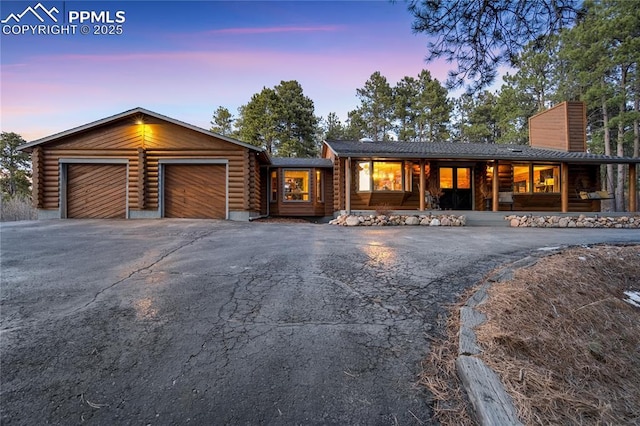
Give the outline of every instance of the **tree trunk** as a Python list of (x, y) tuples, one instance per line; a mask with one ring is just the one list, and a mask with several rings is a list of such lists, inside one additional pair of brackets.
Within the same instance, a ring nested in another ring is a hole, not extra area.
[[(624, 135), (625, 131), (624, 126), (624, 119), (626, 112), (626, 85), (628, 66), (621, 66), (621, 67), (619, 115), (617, 142), (617, 156), (624, 156)], [(616, 197), (616, 211), (625, 211), (625, 193), (624, 189), (625, 185), (626, 170), (624, 164), (619, 164), (617, 168)]]
[(636, 114), (633, 124), (634, 132), (634, 144), (633, 157), (636, 158), (640, 157), (640, 95), (640, 64), (637, 64), (636, 67), (635, 83), (634, 98), (634, 111)]
[[(636, 113), (635, 118), (633, 123), (634, 139), (633, 158), (640, 158), (640, 90), (640, 64), (636, 64), (635, 71), (635, 79), (634, 102), (634, 112)], [(638, 206), (630, 206), (630, 211), (638, 211)], [(636, 200), (640, 200), (640, 196), (636, 195)], [(632, 165), (629, 167), (637, 167)]]
[[(603, 118), (604, 140), (604, 145), (605, 155), (610, 156), (611, 154), (611, 139), (609, 125), (609, 120), (607, 104), (606, 102), (607, 100), (605, 94), (602, 97), (602, 112)], [(613, 194), (614, 189), (613, 180), (613, 164), (607, 164), (606, 169), (605, 190)], [(614, 203), (607, 203), (612, 205), (615, 209)]]

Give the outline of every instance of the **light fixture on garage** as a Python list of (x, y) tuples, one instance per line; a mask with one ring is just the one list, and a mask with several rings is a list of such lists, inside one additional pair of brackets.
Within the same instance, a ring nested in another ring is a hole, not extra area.
[(144, 150), (145, 146), (145, 135), (146, 127), (144, 119), (144, 115), (141, 114), (136, 117), (135, 122), (141, 129), (141, 139), (142, 147)]

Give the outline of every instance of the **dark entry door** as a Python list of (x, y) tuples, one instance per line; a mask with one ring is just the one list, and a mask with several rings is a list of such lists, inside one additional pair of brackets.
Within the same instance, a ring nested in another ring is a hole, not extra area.
[(439, 167), (439, 178), (440, 188), (443, 194), (440, 198), (440, 205), (441, 209), (459, 210), (472, 210), (472, 169), (469, 167)]

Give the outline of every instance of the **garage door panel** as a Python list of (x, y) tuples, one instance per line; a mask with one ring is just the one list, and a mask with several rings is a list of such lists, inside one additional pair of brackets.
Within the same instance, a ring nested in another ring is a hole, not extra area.
[(96, 164), (68, 164), (67, 169), (67, 217), (72, 218), (126, 218), (126, 166), (122, 165)]
[(164, 165), (164, 213), (165, 217), (194, 218), (215, 218), (224, 219), (226, 215), (226, 169), (225, 165), (197, 164), (182, 165), (178, 164)]

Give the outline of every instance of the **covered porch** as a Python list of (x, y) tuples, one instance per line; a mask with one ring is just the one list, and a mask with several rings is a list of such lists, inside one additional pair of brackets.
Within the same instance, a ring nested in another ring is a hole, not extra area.
[[(566, 212), (601, 212), (603, 201), (613, 199), (614, 195), (604, 190), (600, 173), (600, 165), (612, 163), (604, 162), (595, 164), (585, 163), (551, 163), (545, 166), (534, 163), (522, 164), (506, 161), (494, 160), (488, 168), (491, 191), (490, 204), (493, 212), (504, 210), (525, 211), (529, 208), (535, 211)], [(628, 192), (626, 212), (636, 212), (638, 207), (637, 196), (638, 191), (637, 158), (636, 161), (627, 163)], [(625, 164), (619, 161), (614, 164)]]
[(334, 162), (334, 212), (348, 211), (418, 211), (447, 210), (505, 212), (600, 212), (611, 195), (602, 191), (601, 166), (608, 164), (627, 165), (627, 211), (637, 211), (637, 165), (640, 159), (625, 157), (613, 157), (582, 152), (566, 152), (522, 146), (489, 144), (423, 143), (389, 142), (377, 143), (339, 141), (325, 143), (324, 156)]

